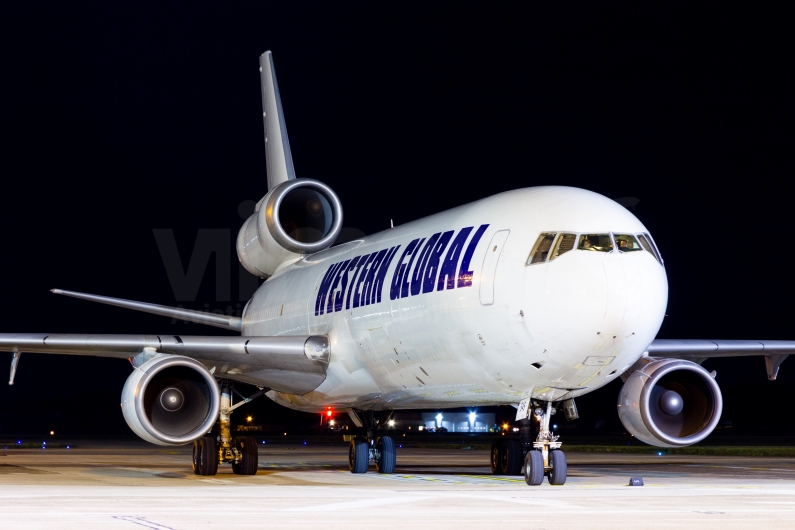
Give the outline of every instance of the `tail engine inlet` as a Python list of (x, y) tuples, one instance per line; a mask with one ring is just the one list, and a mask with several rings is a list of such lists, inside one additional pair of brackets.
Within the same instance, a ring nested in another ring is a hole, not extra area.
[(183, 356), (171, 355), (151, 359), (135, 369), (126, 382), (122, 392), (121, 407), (126, 422), (135, 433), (145, 440), (158, 445), (179, 445), (189, 443), (205, 435), (214, 425), (219, 413), (220, 393), (213, 375), (197, 361)]
[(714, 429), (720, 418), (723, 404), (720, 389), (712, 376), (698, 364), (682, 360), (646, 358), (648, 364), (632, 372), (621, 389), (617, 405), (619, 416), (625, 428), (638, 439), (651, 445), (662, 447), (681, 447), (696, 443), (707, 437)]
[(285, 261), (328, 248), (337, 238), (342, 227), (342, 207), (338, 197), (331, 188), (319, 181), (311, 179), (292, 179), (278, 185), (261, 200), (256, 211), (245, 223), (238, 234), (237, 243), (238, 256), (245, 269), (259, 277), (269, 277)]

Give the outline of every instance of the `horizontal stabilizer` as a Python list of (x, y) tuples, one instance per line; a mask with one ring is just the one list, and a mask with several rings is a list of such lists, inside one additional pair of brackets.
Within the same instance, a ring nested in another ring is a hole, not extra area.
[(242, 331), (242, 318), (199, 311), (163, 306), (155, 304), (134, 301), (57, 289), (51, 289), (53, 293), (135, 310), (178, 319), (180, 320), (213, 326), (235, 331)]

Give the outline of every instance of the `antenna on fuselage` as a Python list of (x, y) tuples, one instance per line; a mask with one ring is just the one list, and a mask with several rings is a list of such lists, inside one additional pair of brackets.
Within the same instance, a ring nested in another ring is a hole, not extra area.
[(271, 51), (267, 51), (260, 56), (261, 89), (263, 116), (265, 135), (265, 144), (268, 190), (272, 189), (283, 182), (296, 178), (285, 122)]

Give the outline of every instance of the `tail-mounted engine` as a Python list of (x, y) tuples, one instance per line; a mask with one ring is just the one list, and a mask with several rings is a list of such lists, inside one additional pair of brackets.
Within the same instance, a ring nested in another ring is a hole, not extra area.
[(680, 447), (697, 443), (709, 435), (718, 423), (722, 410), (722, 397), (719, 387), (710, 373), (696, 363), (682, 360), (645, 358), (646, 365), (631, 372), (620, 392), (617, 406), (620, 419), (627, 430), (642, 442), (661, 447)]
[(258, 204), (257, 210), (245, 223), (238, 234), (237, 249), (238, 256), (245, 269), (259, 277), (270, 277), (283, 262), (328, 248), (337, 238), (342, 226), (342, 207), (338, 197), (331, 188), (321, 182), (311, 179), (292, 179), (275, 186)]
[(219, 413), (220, 393), (213, 375), (199, 362), (183, 356), (154, 357), (135, 369), (126, 381), (122, 393), (121, 405), (124, 418), (131, 429), (144, 440), (160, 445), (179, 445), (189, 443), (205, 435), (214, 426)]

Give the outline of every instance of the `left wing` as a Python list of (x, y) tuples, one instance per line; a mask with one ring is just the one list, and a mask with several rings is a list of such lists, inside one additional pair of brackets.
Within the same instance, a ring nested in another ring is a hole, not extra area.
[[(303, 394), (317, 388), (325, 378), (329, 355), (329, 344), (326, 336), (276, 336), (272, 337), (226, 336), (135, 335), (43, 334), (0, 333), (0, 351), (13, 351), (17, 360), (20, 352), (80, 355), (119, 358), (131, 358), (142, 353), (160, 353), (186, 356), (203, 362), (209, 367), (217, 364), (220, 370), (231, 378), (250, 383), (255, 377), (258, 385), (293, 394)], [(12, 361), (12, 377), (17, 362)]]
[(656, 357), (679, 358), (691, 360), (699, 364), (708, 358), (746, 356), (764, 356), (768, 379), (775, 380), (781, 363), (791, 354), (795, 354), (795, 341), (767, 340), (763, 341), (747, 340), (691, 340), (669, 339), (655, 339), (647, 349), (648, 355)]

